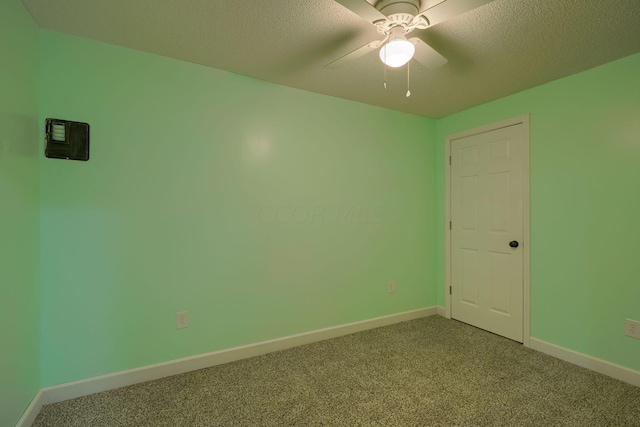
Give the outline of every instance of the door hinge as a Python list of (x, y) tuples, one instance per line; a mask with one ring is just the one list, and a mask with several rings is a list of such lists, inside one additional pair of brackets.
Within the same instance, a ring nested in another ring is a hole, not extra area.
[(450, 221), (449, 224), (449, 229), (452, 230), (452, 221)]
[(449, 289), (449, 293), (451, 296), (452, 292), (452, 286), (450, 286)]
[(452, 156), (449, 156), (449, 164), (452, 165)]

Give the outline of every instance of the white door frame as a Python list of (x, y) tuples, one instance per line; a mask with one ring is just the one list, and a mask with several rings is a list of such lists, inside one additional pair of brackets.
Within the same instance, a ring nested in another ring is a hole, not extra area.
[(523, 255), (523, 343), (525, 347), (530, 347), (530, 194), (529, 141), (530, 137), (529, 128), (529, 113), (521, 116), (516, 117), (447, 136), (445, 148), (445, 173), (446, 177), (445, 186), (445, 294), (445, 317), (450, 319), (452, 310), (450, 290), (451, 284), (451, 232), (450, 228), (451, 214), (451, 168), (450, 161), (452, 140), (458, 139), (507, 127), (519, 124), (524, 125), (523, 158), (523, 239), (522, 245)]

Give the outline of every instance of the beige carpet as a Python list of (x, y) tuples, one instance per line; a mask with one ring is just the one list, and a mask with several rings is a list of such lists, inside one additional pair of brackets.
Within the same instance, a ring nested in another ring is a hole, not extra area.
[(406, 426), (640, 426), (640, 388), (615, 380), (528, 349), (519, 344), (461, 323), (436, 316), (382, 328), (202, 370), (45, 406), (35, 422), (35, 426)]

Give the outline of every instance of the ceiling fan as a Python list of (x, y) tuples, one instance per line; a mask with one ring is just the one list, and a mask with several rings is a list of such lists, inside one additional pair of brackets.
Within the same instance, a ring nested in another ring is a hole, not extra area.
[(422, 0), (425, 9), (421, 11), (421, 0), (377, 0), (375, 7), (365, 0), (334, 0), (374, 25), (383, 38), (369, 43), (326, 65), (327, 69), (341, 66), (378, 48), (381, 61), (390, 67), (399, 67), (406, 64), (413, 58), (428, 69), (432, 70), (441, 67), (448, 60), (418, 37), (406, 38), (408, 34), (417, 29), (425, 29), (488, 3), (494, 0)]

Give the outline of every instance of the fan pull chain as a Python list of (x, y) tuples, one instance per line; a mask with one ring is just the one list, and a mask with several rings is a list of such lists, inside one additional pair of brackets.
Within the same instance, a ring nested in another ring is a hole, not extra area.
[(384, 55), (385, 55), (384, 68), (384, 81), (383, 85), (385, 90), (387, 89), (387, 71), (386, 56), (387, 52), (385, 48)]
[(387, 68), (385, 63), (384, 70), (384, 81), (383, 85), (385, 90), (387, 89), (387, 78), (386, 76), (387, 72)]
[(407, 65), (407, 90), (406, 97), (410, 97), (411, 96), (410, 87), (410, 62), (408, 62)]

